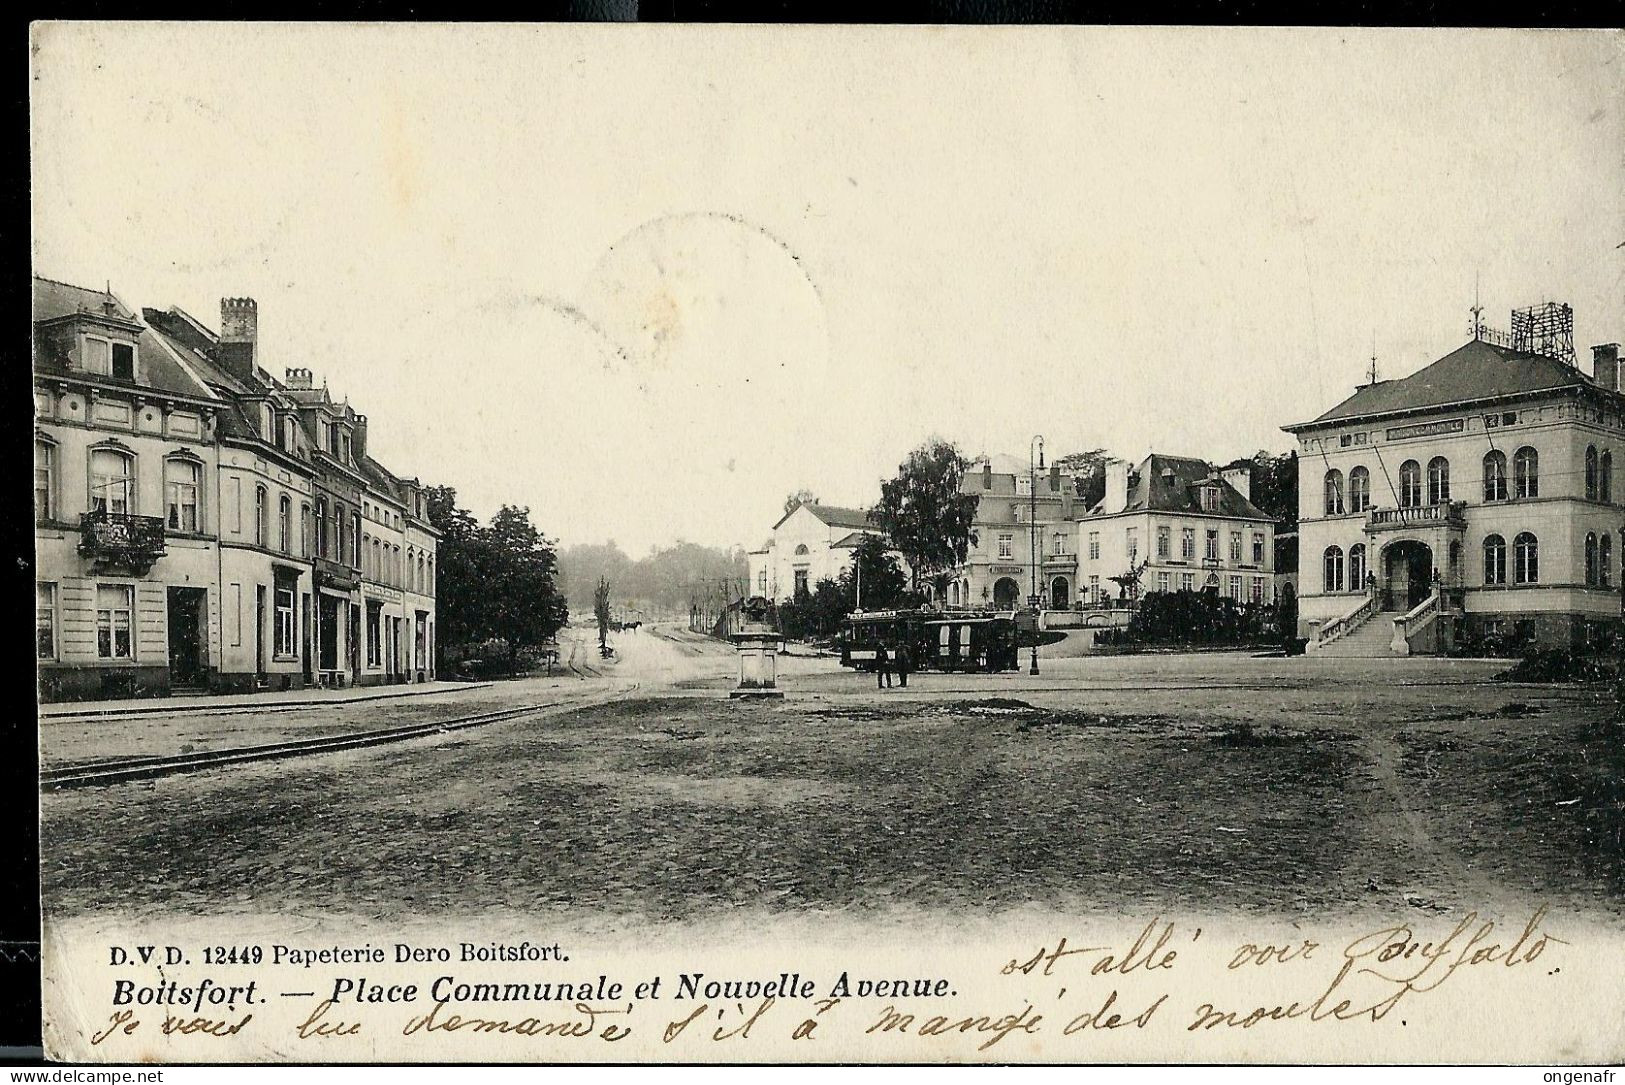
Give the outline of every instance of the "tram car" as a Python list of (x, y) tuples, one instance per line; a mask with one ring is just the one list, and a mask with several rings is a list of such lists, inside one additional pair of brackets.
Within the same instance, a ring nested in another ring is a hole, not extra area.
[(897, 644), (907, 643), (913, 669), (970, 672), (997, 672), (1017, 669), (1019, 636), (1013, 613), (988, 611), (951, 612), (910, 610), (855, 613), (849, 616), (841, 637), (841, 665), (867, 671), (875, 670), (878, 648), (884, 643), (890, 656), (895, 654)]

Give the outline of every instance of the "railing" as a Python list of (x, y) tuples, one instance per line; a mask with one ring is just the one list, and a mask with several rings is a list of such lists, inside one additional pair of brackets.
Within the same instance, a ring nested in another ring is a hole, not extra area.
[(148, 570), (155, 560), (166, 553), (164, 522), (162, 518), (96, 510), (81, 515), (81, 536), (78, 549), (81, 554), (93, 558), (103, 567), (126, 566), (141, 574)]
[(1315, 647), (1321, 647), (1355, 630), (1376, 613), (1378, 608), (1378, 597), (1374, 594), (1369, 594), (1356, 608), (1321, 627), (1315, 639)]
[(1440, 592), (1436, 591), (1426, 599), (1404, 615), (1393, 620), (1394, 633), (1390, 645), (1391, 651), (1400, 654), (1410, 655), (1410, 640), (1422, 632), (1439, 617), (1442, 611), (1443, 598)]
[(1391, 530), (1422, 526), (1439, 526), (1465, 527), (1465, 502), (1442, 501), (1421, 506), (1372, 508), (1369, 512), (1367, 522), (1367, 531)]

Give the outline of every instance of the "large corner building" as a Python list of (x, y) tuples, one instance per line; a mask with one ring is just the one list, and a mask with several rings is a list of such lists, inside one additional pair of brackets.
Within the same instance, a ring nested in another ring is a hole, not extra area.
[(1477, 325), (1472, 340), (1408, 377), (1366, 384), (1312, 421), (1286, 427), (1299, 440), (1300, 635), (1309, 638), (1311, 652), (1357, 655), (1429, 653), (1482, 642), (1584, 647), (1616, 632), (1620, 617), (1622, 493), (1614, 478), (1615, 460), (1625, 452), (1625, 397), (1621, 391), (1618, 343), (1593, 347), (1592, 374), (1582, 372), (1574, 358), (1569, 307), (1549, 303), (1514, 312), (1510, 334)]
[(309, 368), (288, 368), (279, 380), (261, 365), (256, 302), (246, 298), (223, 299), (218, 332), (178, 308), (133, 310), (109, 292), (34, 279), (36, 651), (43, 700), (155, 695), (181, 690), (247, 690), (423, 681), (434, 678), (434, 570), (437, 533), (427, 521), (421, 484), (392, 474), (367, 453), (367, 418), (314, 385)]

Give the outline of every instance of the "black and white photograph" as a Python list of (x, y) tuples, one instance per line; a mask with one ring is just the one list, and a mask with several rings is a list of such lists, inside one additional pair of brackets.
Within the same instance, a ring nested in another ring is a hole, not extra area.
[(33, 485), (44, 1055), (70, 1063), (1040, 1063), (1615, 1064), (1625, 1055), (1625, 369), (1625, 40), (1617, 31), (184, 23), (36, 22), (30, 36)]

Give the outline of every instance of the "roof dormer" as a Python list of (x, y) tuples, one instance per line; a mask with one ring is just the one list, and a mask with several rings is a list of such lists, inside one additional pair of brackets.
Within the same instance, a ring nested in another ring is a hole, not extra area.
[(132, 383), (140, 382), (141, 374), (138, 341), (142, 326), (127, 317), (110, 298), (102, 307), (88, 308), (40, 323), (39, 332), (46, 352), (66, 362), (69, 369), (86, 376)]

